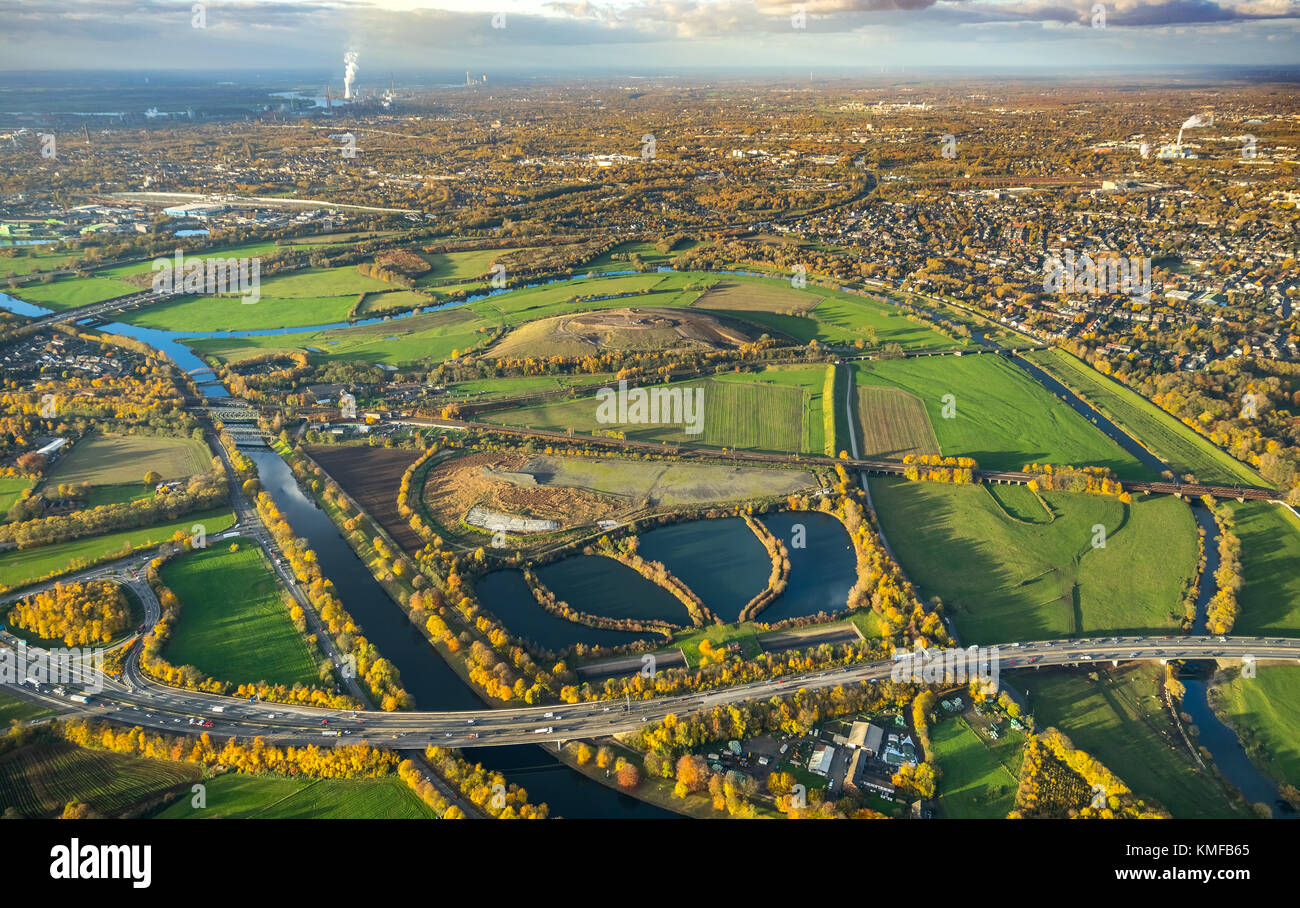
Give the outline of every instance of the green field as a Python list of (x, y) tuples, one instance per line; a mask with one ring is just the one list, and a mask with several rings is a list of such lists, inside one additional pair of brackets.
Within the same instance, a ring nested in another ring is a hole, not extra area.
[(475, 250), (447, 253), (427, 253), (421, 255), (431, 266), (431, 270), (419, 276), (416, 281), (418, 286), (443, 285), (480, 278), (490, 272), (494, 262), (517, 250), (518, 246), (503, 249)]
[[(577, 312), (633, 306), (676, 307), (692, 305), (700, 295), (698, 288), (717, 279), (713, 275), (685, 272), (591, 277), (511, 291), (446, 310), (370, 326), (247, 338), (202, 339), (191, 344), (197, 352), (234, 362), (269, 351), (292, 351), (316, 348), (331, 356), (394, 364), (446, 359), (454, 348), (462, 351), (486, 341), (492, 332), (540, 319)], [(818, 290), (824, 299), (806, 319), (754, 311), (718, 313), (743, 320), (804, 340), (851, 342), (866, 326), (876, 327), (879, 343), (897, 342), (910, 349), (947, 348), (954, 343), (927, 327), (909, 321), (885, 304), (851, 294)], [(576, 303), (568, 302), (574, 296), (612, 297)], [(330, 318), (318, 317), (304, 324), (329, 322)], [(266, 299), (244, 309), (254, 309), (267, 303)], [(756, 278), (734, 278), (738, 281), (760, 281)], [(184, 330), (199, 330), (188, 323)]]
[(485, 342), (484, 324), (467, 307), (459, 307), (360, 327), (257, 337), (198, 339), (187, 344), (196, 354), (216, 357), (222, 361), (237, 362), (269, 352), (308, 352), (314, 361), (322, 361), (331, 358), (398, 365), (427, 359), (435, 362), (448, 359), (455, 350), (463, 351)]
[(375, 292), (367, 293), (356, 313), (356, 317), (363, 318), (379, 316), (391, 311), (404, 311), (432, 305), (424, 295), (415, 291), (401, 290), (394, 290), (387, 292)]
[(1300, 787), (1300, 665), (1264, 665), (1259, 666), (1256, 678), (1247, 680), (1238, 675), (1226, 683), (1211, 688), (1212, 696), (1211, 702), (1217, 715), (1234, 728), (1252, 760), (1279, 782)]
[(206, 808), (194, 808), (188, 793), (155, 815), (156, 819), (415, 819), (436, 818), (437, 814), (414, 794), (406, 784), (395, 776), (371, 780), (297, 779), (227, 773), (206, 782)]
[[(174, 666), (193, 665), (206, 674), (219, 679), (239, 683), (264, 681), (273, 684), (318, 684), (317, 664), (291, 620), (285, 594), (260, 549), (248, 539), (239, 538), (170, 561), (162, 568), (162, 580), (177, 596), (183, 607), (163, 654)], [(239, 551), (230, 551), (231, 542), (239, 544)]]
[(20, 815), (33, 818), (58, 816), (69, 801), (84, 802), (103, 815), (117, 815), (170, 788), (197, 780), (202, 771), (194, 764), (144, 759), (78, 747), (64, 741), (50, 741), (24, 746), (0, 758), (0, 808), (14, 808)]
[(345, 321), (359, 294), (393, 288), (389, 283), (361, 275), (353, 265), (332, 268), (310, 268), (262, 278), (260, 284), (260, 298), (254, 303), (244, 303), (238, 295), (226, 296), (203, 295), (182, 297), (124, 314), (123, 320), (142, 327), (185, 332), (200, 332), (234, 330), (259, 330), (331, 323)]
[(14, 296), (35, 304), (58, 310), (80, 307), (105, 300), (138, 292), (138, 288), (124, 281), (102, 277), (79, 278), (60, 278), (48, 284), (35, 283), (26, 285), (12, 292)]
[(1240, 612), (1233, 629), (1234, 633), (1246, 635), (1300, 634), (1300, 521), (1282, 505), (1251, 500), (1245, 503), (1229, 502), (1235, 521), (1235, 533), (1241, 539), (1244, 585), (1238, 596)]
[(11, 274), (22, 277), (31, 274), (37, 269), (47, 272), (64, 269), (78, 256), (74, 253), (64, 252), (38, 252), (37, 249), (42, 247), (32, 246), (12, 247), (0, 246), (0, 251), (24, 250), (26, 254), (8, 255), (0, 255), (0, 277), (7, 277)]
[(181, 479), (210, 470), (213, 455), (204, 441), (190, 438), (138, 435), (116, 436), (94, 435), (75, 443), (50, 472), (44, 484), (56, 486), (61, 483), (87, 483), (92, 485), (143, 484), (143, 476), (150, 471), (158, 472), (163, 480)]
[[(1143, 632), (1177, 628), (1183, 616), (1182, 595), (1195, 571), (1197, 552), (1195, 524), (1187, 504), (1173, 497), (1136, 500), (1127, 506), (1110, 496), (1047, 492), (1043, 496), (1057, 516), (1051, 523), (1030, 523), (1008, 518), (986, 488), (873, 477), (869, 483), (878, 516), (904, 571), (925, 598), (939, 596), (965, 645), (1092, 635), (1098, 631)], [(1096, 524), (1106, 527), (1105, 548), (1092, 547)], [(1032, 513), (1027, 500), (1015, 500), (1016, 512)]]
[(1052, 375), (1142, 443), (1179, 475), (1191, 473), (1203, 482), (1233, 484), (1266, 485), (1261, 478), (1246, 466), (1140, 395), (1103, 375), (1064, 351), (1054, 349), (1027, 354), (1027, 358)]
[[(299, 238), (286, 241), (282, 244), (272, 241), (261, 240), (203, 248), (199, 247), (184, 252), (185, 256), (232, 258), (246, 258), (263, 257), (292, 248), (304, 249), (315, 247), (345, 244), (346, 238), (334, 236), (327, 242), (323, 236)], [(138, 262), (104, 268), (95, 272), (98, 277), (122, 277), (154, 271), (153, 263), (159, 259), (172, 261), (172, 256), (168, 254)]]
[(203, 524), (208, 534), (221, 532), (234, 524), (234, 516), (229, 510), (219, 508), (193, 514), (156, 526), (129, 530), (21, 551), (13, 551), (0, 555), (0, 589), (12, 589), (37, 581), (54, 571), (62, 574), (79, 570), (103, 556), (120, 551), (129, 544), (132, 549), (147, 549), (168, 540), (178, 529), (189, 535), (194, 524)]
[(55, 715), (55, 711), (34, 702), (17, 698), (4, 693), (0, 693), (0, 730), (7, 730), (12, 721), (22, 721), (42, 718)]
[(956, 819), (986, 818), (1002, 819), (1013, 809), (1019, 781), (1019, 771), (1023, 756), (1024, 734), (1007, 728), (1000, 739), (993, 740), (978, 734), (961, 716), (941, 720), (931, 728), (931, 738), (942, 775), (939, 785), (939, 800), (946, 817)]
[(1099, 673), (1099, 682), (1090, 681), (1084, 673), (1060, 671), (1025, 673), (1012, 677), (1017, 688), (1029, 690), (1029, 701), (1038, 728), (1057, 727), (1078, 747), (1102, 762), (1141, 798), (1158, 800), (1175, 818), (1243, 817), (1220, 784), (1197, 766), (1187, 752), (1157, 694), (1157, 681), (1164, 667), (1151, 663), (1137, 663)]
[[(973, 457), (984, 470), (1021, 470), (1028, 462), (1105, 466), (1121, 477), (1150, 478), (1150, 472), (1122, 448), (1035, 381), (1028, 373), (998, 355), (953, 356), (856, 363), (853, 370), (858, 387), (876, 385), (899, 388), (922, 400), (943, 455)], [(954, 418), (943, 418), (945, 395), (951, 395), (955, 410)]]
[(8, 511), (18, 500), (24, 490), (32, 486), (33, 480), (27, 477), (0, 477), (0, 520), (3, 520), (4, 516)]
[(682, 424), (601, 424), (597, 418), (597, 400), (593, 397), (536, 405), (524, 408), (483, 414), (482, 419), (499, 424), (557, 430), (569, 429), (586, 434), (619, 431), (631, 440), (693, 443), (760, 451), (822, 453), (824, 432), (820, 404), (825, 367), (815, 366), (801, 369), (769, 369), (759, 373), (733, 373), (702, 380), (692, 380), (654, 387), (682, 388), (687, 394), (703, 389), (703, 433), (689, 434)]
[(449, 395), (477, 399), (488, 399), (519, 396), (593, 386), (608, 385), (616, 386), (616, 382), (609, 373), (596, 375), (505, 377), (456, 382), (447, 386)]
[(668, 266), (673, 258), (685, 251), (698, 245), (694, 240), (683, 240), (675, 249), (668, 253), (661, 253), (652, 242), (633, 241), (620, 244), (612, 250), (597, 257), (575, 270), (596, 272), (630, 270), (632, 265), (626, 260), (615, 260), (611, 257), (618, 253), (629, 257), (632, 253), (639, 255), (647, 265), (653, 267)]
[(867, 459), (900, 459), (910, 454), (924, 455), (942, 453), (923, 401), (915, 395), (897, 388), (882, 386), (864, 385), (855, 389), (858, 425), (860, 429), (856, 436), (859, 442), (858, 456)]
[(146, 487), (141, 483), (123, 483), (108, 485), (97, 485), (92, 487), (85, 504), (86, 509), (111, 504), (121, 504), (155, 497), (157, 493), (153, 488)]

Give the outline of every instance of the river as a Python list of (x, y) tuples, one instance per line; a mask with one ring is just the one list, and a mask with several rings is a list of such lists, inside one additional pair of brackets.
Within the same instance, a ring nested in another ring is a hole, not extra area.
[(1189, 715), (1199, 732), (1193, 743), (1203, 746), (1209, 751), (1218, 770), (1251, 804), (1264, 803), (1271, 807), (1273, 817), (1296, 819), (1297, 813), (1282, 801), (1277, 784), (1250, 759), (1233, 730), (1219, 719), (1209, 704), (1207, 695), (1208, 681), (1189, 678), (1181, 680), (1186, 690), (1180, 709)]
[(1169, 467), (1158, 458), (1102, 414), (1080, 398), (1071, 390), (1038, 366), (1019, 354), (1014, 354), (1009, 358), (1023, 369), (1048, 390), (1063, 400), (1072, 408), (1133, 456), (1145, 467), (1157, 476)]
[[(342, 602), (383, 656), (396, 666), (406, 689), (414, 696), (418, 708), (430, 710), (464, 710), (485, 708), (482, 702), (438, 654), (372, 576), (327, 515), (302, 492), (284, 460), (270, 451), (245, 451), (258, 467), (260, 480), (298, 536), (303, 537), (317, 554), (324, 576), (332, 582)], [(513, 747), (467, 749), (466, 757), (500, 773), (529, 790), (531, 801), (546, 801), (554, 815), (572, 818), (668, 818), (675, 814), (630, 797), (591, 780), (560, 763), (540, 746), (524, 745)]]

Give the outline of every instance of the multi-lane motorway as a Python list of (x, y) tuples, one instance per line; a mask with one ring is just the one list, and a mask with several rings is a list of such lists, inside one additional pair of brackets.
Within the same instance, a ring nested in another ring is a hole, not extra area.
[[(430, 743), (451, 746), (501, 746), (595, 737), (631, 730), (671, 713), (684, 714), (710, 707), (768, 698), (802, 689), (812, 690), (890, 677), (894, 662), (880, 661), (687, 695), (628, 702), (619, 701), (455, 712), (350, 712), (255, 702), (171, 688), (142, 676), (133, 657), (120, 680), (108, 679), (89, 704), (76, 703), (45, 685), (39, 690), (19, 679), (5, 688), (66, 713), (78, 713), (171, 733), (210, 733), (217, 736), (258, 736), (277, 744), (350, 744), (364, 739), (375, 745), (396, 749), (421, 749)], [(1025, 671), (1043, 667), (1140, 660), (1208, 659), (1300, 662), (1300, 639), (1251, 637), (1122, 636), (1090, 639), (1026, 642), (997, 646), (999, 672)], [(196, 718), (213, 722), (209, 729), (189, 723)], [(15, 639), (3, 634), (0, 647), (12, 647)]]

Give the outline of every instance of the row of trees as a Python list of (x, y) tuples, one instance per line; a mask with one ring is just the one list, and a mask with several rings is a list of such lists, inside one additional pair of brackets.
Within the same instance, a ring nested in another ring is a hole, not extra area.
[(191, 477), (183, 489), (165, 491), (137, 501), (111, 504), (15, 523), (0, 525), (0, 544), (9, 543), (20, 549), (25, 549), (65, 542), (115, 531), (156, 525), (173, 521), (186, 514), (214, 508), (228, 499), (228, 490), (223, 474), (215, 472)]
[(789, 553), (783, 541), (779, 539), (763, 524), (747, 513), (741, 516), (768, 553), (772, 566), (768, 581), (764, 588), (743, 607), (737, 619), (741, 621), (754, 620), (770, 603), (774, 601), (784, 592), (788, 585), (791, 567)]
[(332, 585), (321, 573), (316, 553), (296, 536), (268, 493), (258, 492), (256, 499), (256, 508), (291, 567), (322, 623), (331, 635), (339, 652), (353, 663), (358, 677), (362, 679), (382, 709), (388, 711), (407, 708), (411, 705), (411, 697), (402, 686), (399, 672), (363, 635), (361, 629), (344, 608)]
[(973, 458), (936, 455), (921, 455), (907, 454), (903, 460), (905, 467), (904, 473), (907, 479), (914, 481), (920, 480), (961, 484), (971, 484), (974, 480), (974, 471), (979, 467)]
[(429, 746), (424, 755), (437, 773), (447, 784), (457, 789), (488, 816), (500, 819), (546, 819), (550, 811), (545, 803), (535, 805), (530, 803), (527, 790), (513, 783), (509, 783), (501, 773), (485, 770), (481, 764), (471, 764), (455, 753), (435, 746)]
[(1061, 491), (1099, 494), (1116, 496), (1124, 503), (1131, 502), (1131, 495), (1123, 490), (1122, 485), (1109, 468), (1097, 466), (1076, 467), (1068, 465), (1034, 464), (1025, 465), (1023, 472), (1035, 477), (1027, 484), (1033, 490)]
[(145, 730), (137, 726), (129, 729), (99, 720), (73, 719), (60, 724), (61, 735), (73, 744), (143, 758), (194, 763), (211, 768), (224, 767), (240, 773), (273, 773), (282, 775), (335, 779), (372, 779), (387, 776), (395, 770), (399, 760), (394, 753), (375, 748), (365, 743), (333, 747), (303, 746), (279, 746), (267, 743), (259, 737), (244, 741), (233, 737), (219, 743), (206, 732), (197, 737), (176, 736)]
[(1234, 533), (1235, 523), (1231, 510), (1224, 504), (1212, 509), (1220, 533), (1218, 547), (1220, 562), (1214, 574), (1216, 590), (1207, 607), (1207, 629), (1211, 634), (1224, 635), (1230, 633), (1240, 610), (1238, 596), (1244, 585), (1240, 538)]

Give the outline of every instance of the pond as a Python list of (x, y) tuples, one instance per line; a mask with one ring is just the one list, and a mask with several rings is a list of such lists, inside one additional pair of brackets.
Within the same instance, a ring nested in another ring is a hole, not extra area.
[(640, 537), (638, 551), (643, 558), (661, 562), (701, 598), (712, 612), (723, 621), (729, 623), (737, 621), (742, 608), (765, 588), (771, 569), (770, 557), (758, 539), (741, 518), (731, 517), (679, 523), (651, 530)]
[[(770, 624), (787, 619), (843, 611), (847, 605), (848, 594), (857, 580), (856, 559), (847, 530), (839, 520), (829, 515), (811, 511), (799, 512), (782, 512), (760, 518), (770, 531), (785, 543), (790, 555), (791, 569), (789, 583), (785, 592), (760, 613), (759, 620)], [(801, 526), (803, 547), (796, 548), (796, 526)]]
[(619, 631), (591, 627), (558, 617), (539, 606), (523, 577), (522, 570), (508, 569), (493, 571), (480, 578), (475, 585), (475, 592), (480, 603), (506, 626), (512, 634), (523, 638), (543, 648), (557, 651), (566, 649), (576, 643), (612, 647), (647, 639), (663, 639), (661, 635)]
[(684, 626), (692, 625), (690, 615), (685, 606), (668, 591), (640, 575), (630, 568), (610, 558), (593, 555), (576, 555), (536, 569), (539, 579), (561, 599), (575, 609), (595, 615), (618, 618), (660, 619)]

